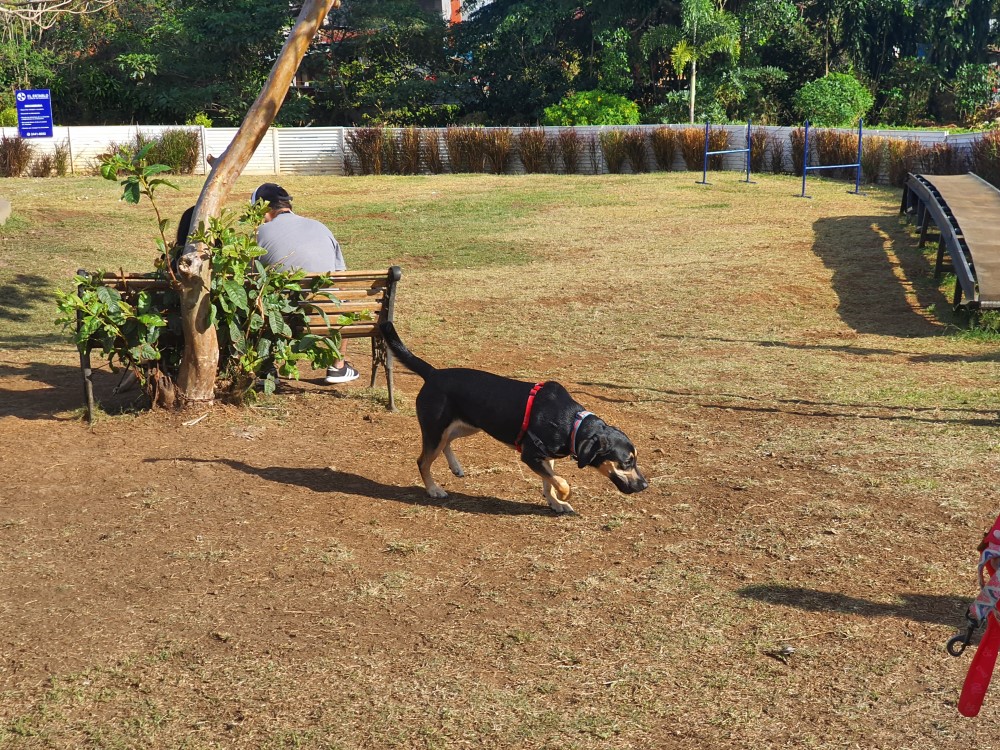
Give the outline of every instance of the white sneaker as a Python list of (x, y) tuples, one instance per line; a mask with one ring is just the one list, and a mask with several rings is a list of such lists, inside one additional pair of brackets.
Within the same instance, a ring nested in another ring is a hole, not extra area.
[(325, 380), (326, 384), (335, 384), (349, 382), (357, 379), (359, 374), (350, 363), (346, 362), (342, 368), (338, 368), (328, 367)]

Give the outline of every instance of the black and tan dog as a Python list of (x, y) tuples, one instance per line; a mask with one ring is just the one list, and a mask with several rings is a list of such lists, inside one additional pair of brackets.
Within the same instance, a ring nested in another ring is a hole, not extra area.
[(453, 473), (461, 478), (464, 472), (450, 445), (454, 439), (482, 431), (520, 451), (522, 461), (543, 481), (543, 496), (551, 508), (558, 513), (574, 511), (568, 501), (571, 491), (567, 481), (554, 473), (554, 459), (573, 456), (580, 468), (593, 467), (606, 476), (621, 492), (630, 494), (644, 489), (649, 485), (637, 467), (635, 446), (622, 431), (607, 424), (577, 403), (561, 384), (551, 381), (535, 384), (515, 380), (478, 370), (463, 368), (438, 369), (413, 354), (405, 347), (391, 323), (382, 323), (379, 328), (391, 352), (402, 364), (425, 380), (416, 400), (416, 410), (422, 433), (422, 450), (418, 460), (419, 470), (429, 496), (442, 499), (448, 495), (433, 479), (430, 469), (434, 460), (443, 452)]

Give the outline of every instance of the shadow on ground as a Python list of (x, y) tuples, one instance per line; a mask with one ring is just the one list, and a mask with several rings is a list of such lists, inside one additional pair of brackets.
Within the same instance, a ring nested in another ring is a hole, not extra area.
[(741, 597), (779, 606), (792, 607), (812, 612), (834, 612), (859, 615), (870, 618), (900, 618), (918, 622), (954, 626), (962, 625), (964, 613), (970, 603), (970, 599), (953, 596), (947, 596), (906, 593), (898, 595), (901, 601), (890, 603), (877, 602), (834, 592), (827, 592), (799, 587), (779, 585), (755, 585), (741, 589), (737, 592)]
[(519, 502), (490, 497), (476, 497), (450, 492), (448, 497), (440, 500), (431, 498), (419, 487), (402, 487), (381, 483), (366, 477), (325, 467), (288, 467), (280, 466), (260, 467), (232, 459), (151, 458), (144, 460), (148, 463), (166, 460), (205, 464), (209, 463), (220, 464), (270, 482), (298, 486), (317, 492), (337, 492), (425, 507), (440, 507), (462, 512), (490, 515), (535, 515), (552, 516), (554, 512), (541, 504)]
[(844, 322), (859, 333), (904, 336), (924, 336), (940, 334), (943, 327), (941, 323), (929, 320), (917, 311), (933, 306), (942, 311), (950, 305), (932, 281), (933, 269), (927, 257), (917, 250), (914, 241), (895, 217), (860, 215), (819, 219), (814, 224), (814, 252), (832, 272), (832, 286), (839, 299), (838, 312)]

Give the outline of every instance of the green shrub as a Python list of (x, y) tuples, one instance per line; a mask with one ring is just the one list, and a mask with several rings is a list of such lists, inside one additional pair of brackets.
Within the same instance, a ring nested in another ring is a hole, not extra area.
[(19, 137), (5, 137), (0, 137), (0, 177), (19, 177), (24, 173), (31, 161), (34, 149), (32, 144), (28, 141)]
[(207, 128), (211, 128), (213, 126), (213, 122), (207, 114), (203, 112), (196, 113), (185, 121), (185, 125), (194, 126), (199, 126)]
[(640, 118), (638, 106), (632, 101), (622, 96), (599, 90), (570, 93), (558, 103), (545, 108), (542, 119), (542, 124), (563, 126), (584, 125), (639, 125)]
[(794, 95), (793, 103), (797, 113), (813, 125), (834, 127), (854, 124), (869, 111), (874, 101), (870, 92), (853, 76), (841, 73), (831, 73), (826, 76), (806, 84)]
[(0, 110), (0, 126), (5, 127), (16, 127), (18, 123), (16, 108), (14, 107), (7, 107)]
[(923, 59), (910, 57), (898, 60), (885, 80), (881, 94), (884, 100), (879, 114), (881, 123), (901, 125), (911, 124), (926, 116), (931, 94), (940, 80), (940, 75), (935, 67)]
[(154, 141), (154, 145), (149, 157), (152, 162), (168, 165), (175, 174), (192, 174), (199, 161), (201, 152), (200, 135), (196, 130), (180, 128), (171, 128), (163, 131)]
[(1000, 75), (994, 66), (984, 63), (965, 63), (958, 68), (952, 87), (955, 98), (955, 105), (958, 113), (963, 121), (969, 121), (976, 112), (990, 104), (993, 98), (993, 94), (1000, 82)]

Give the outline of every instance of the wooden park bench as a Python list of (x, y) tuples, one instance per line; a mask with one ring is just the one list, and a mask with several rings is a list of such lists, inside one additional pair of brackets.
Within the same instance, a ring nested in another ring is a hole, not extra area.
[[(378, 367), (384, 368), (388, 392), (388, 409), (395, 412), (392, 357), (379, 331), (378, 324), (384, 321), (393, 322), (396, 291), (402, 270), (396, 265), (384, 270), (352, 270), (325, 274), (331, 281), (321, 293), (305, 296), (296, 303), (308, 312), (308, 332), (321, 335), (337, 330), (343, 339), (371, 338), (371, 386), (375, 385)], [(114, 289), (132, 305), (141, 291), (164, 292), (170, 290), (170, 282), (163, 279), (149, 278), (146, 274), (122, 273), (105, 273), (102, 280), (104, 285)], [(80, 353), (88, 421), (92, 420), (94, 400), (89, 346)], [(328, 325), (327, 321), (336, 321), (339, 316), (353, 313), (368, 313), (362, 318), (349, 323)], [(305, 288), (319, 275), (307, 275), (300, 283)], [(90, 275), (83, 271), (77, 271), (80, 276)]]

